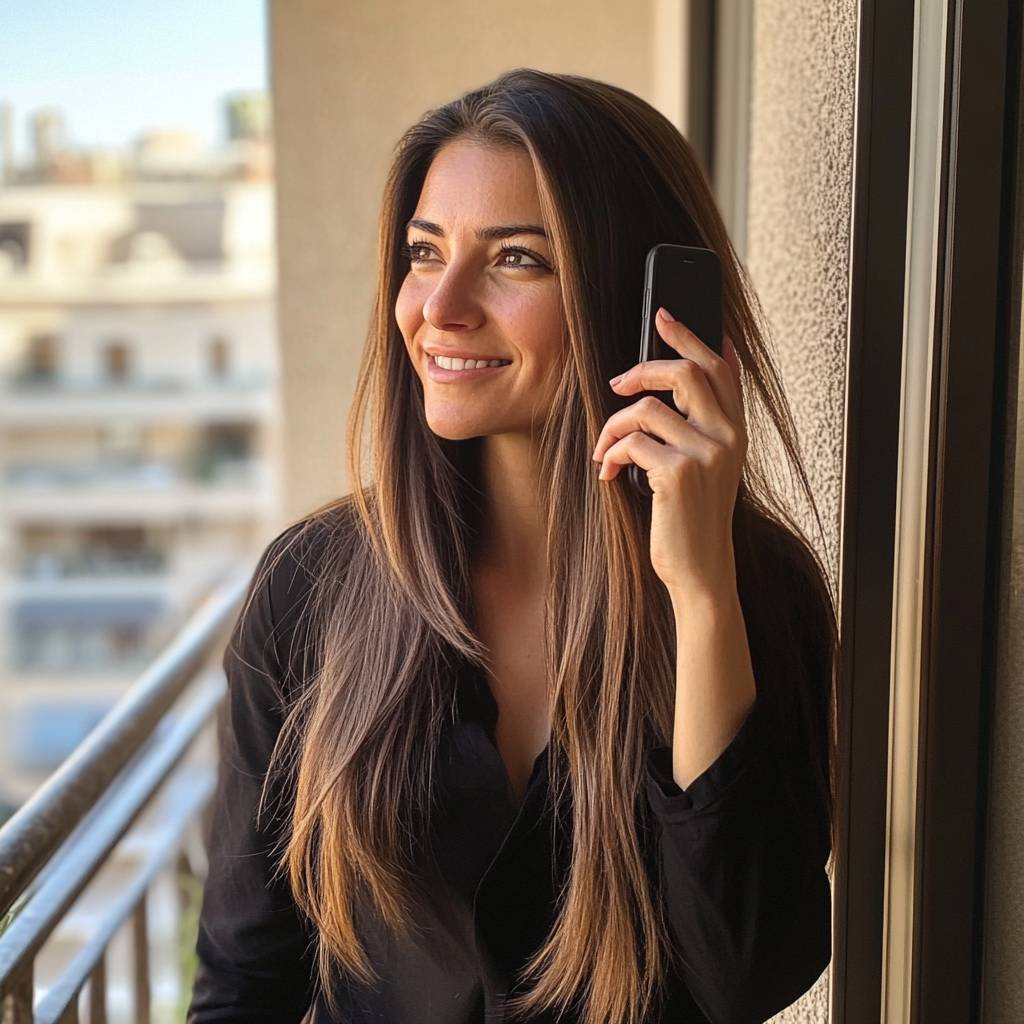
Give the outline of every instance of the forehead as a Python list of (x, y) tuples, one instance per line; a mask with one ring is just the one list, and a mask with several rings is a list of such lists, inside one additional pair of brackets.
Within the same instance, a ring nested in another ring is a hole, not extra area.
[(431, 221), (443, 227), (455, 227), (461, 224), (480, 226), (520, 223), (542, 223), (540, 204), (532, 162), (526, 154), (518, 150), (497, 148), (466, 140), (456, 140), (439, 150), (428, 170), (414, 217)]

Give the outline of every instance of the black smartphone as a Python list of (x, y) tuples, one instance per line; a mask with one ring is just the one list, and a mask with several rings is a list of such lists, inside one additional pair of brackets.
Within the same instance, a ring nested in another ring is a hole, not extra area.
[[(714, 251), (702, 248), (665, 244), (659, 244), (650, 249), (646, 260), (641, 339), (639, 361), (679, 358), (679, 354), (662, 340), (657, 331), (655, 320), (658, 309), (663, 307), (678, 321), (683, 324), (716, 354), (722, 354), (722, 274), (720, 260)], [(637, 492), (646, 497), (652, 495), (645, 471), (631, 464), (628, 471), (631, 484)], [(674, 409), (672, 392), (650, 392)]]

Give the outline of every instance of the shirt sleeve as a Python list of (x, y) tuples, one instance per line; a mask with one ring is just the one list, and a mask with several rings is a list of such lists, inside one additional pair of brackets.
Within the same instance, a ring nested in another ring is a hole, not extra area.
[(759, 716), (753, 712), (727, 749), (713, 765), (684, 792), (671, 779), (671, 753), (666, 747), (651, 753), (647, 785), (649, 803), (660, 826), (660, 859), (666, 912), (679, 969), (696, 1003), (712, 1024), (761, 1024), (810, 988), (829, 962), (831, 951), (831, 897), (826, 867), (829, 850), (827, 819), (801, 805), (800, 794), (789, 792), (765, 755)]
[(219, 722), (220, 774), (212, 811), (209, 865), (197, 941), (198, 966), (187, 1021), (191, 1024), (244, 1021), (248, 1024), (298, 1024), (310, 1006), (312, 986), (311, 936), (294, 903), (288, 883), (277, 870), (283, 823), (271, 804), (260, 814), (265, 777), (288, 707), (288, 684), (301, 644), (298, 623), (311, 587), (289, 545), (279, 542), (263, 557), (250, 598), (224, 658), (229, 692)]
[(657, 825), (660, 883), (676, 964), (695, 1002), (712, 1024), (761, 1024), (809, 990), (831, 958), (831, 893), (827, 869), (831, 846), (831, 824), (821, 781), (828, 764), (828, 725), (832, 669), (826, 610), (806, 585), (792, 576), (788, 590), (793, 599), (772, 610), (773, 620), (759, 615), (750, 601), (745, 609), (758, 692), (753, 711), (720, 757), (684, 791), (673, 782), (670, 748), (658, 748), (649, 755), (646, 788), (649, 805)]

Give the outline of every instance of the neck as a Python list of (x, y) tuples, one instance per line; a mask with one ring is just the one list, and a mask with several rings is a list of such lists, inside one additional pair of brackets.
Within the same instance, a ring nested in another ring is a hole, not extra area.
[(546, 525), (540, 495), (535, 442), (528, 435), (509, 434), (484, 437), (482, 467), (485, 508), (485, 519), (480, 557), (482, 564), (500, 571), (518, 585), (543, 587), (546, 576)]

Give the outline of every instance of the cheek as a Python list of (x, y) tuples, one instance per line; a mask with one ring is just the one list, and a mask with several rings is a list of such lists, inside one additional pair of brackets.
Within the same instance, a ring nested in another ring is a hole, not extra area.
[(565, 330), (565, 323), (560, 296), (557, 292), (552, 291), (536, 297), (516, 312), (515, 317), (518, 336), (524, 340), (524, 348), (529, 349), (531, 356), (548, 369), (557, 363), (561, 354)]

